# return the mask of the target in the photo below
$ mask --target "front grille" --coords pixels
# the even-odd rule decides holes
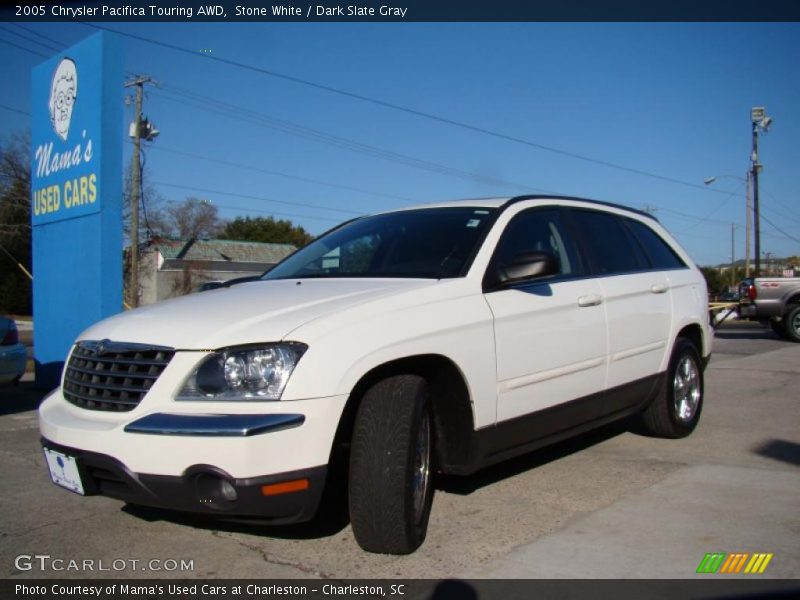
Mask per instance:
[[[174,348],[105,341],[80,341],[75,347],[68,361],[62,391],[66,400],[84,409],[125,412],[135,408],[160,375],[175,353]]]

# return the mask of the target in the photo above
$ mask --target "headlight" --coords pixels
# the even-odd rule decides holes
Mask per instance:
[[[226,349],[213,353],[200,363],[188,379],[178,395],[176,400],[279,400],[287,382],[298,361],[307,348],[303,343],[277,343],[273,344]]]

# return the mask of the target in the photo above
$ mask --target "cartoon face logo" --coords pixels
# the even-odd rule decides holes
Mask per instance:
[[[49,105],[51,121],[54,130],[65,142],[68,135],[74,103],[77,97],[77,88],[78,80],[75,62],[69,58],[63,58],[54,71],[51,86]]]

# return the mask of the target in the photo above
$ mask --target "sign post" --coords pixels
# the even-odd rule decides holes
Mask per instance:
[[[35,332],[36,385],[50,390],[59,384],[62,368],[72,342],[88,325],[122,310],[122,146],[122,56],[119,40],[101,31],[34,68],[32,79],[32,135],[31,204],[33,260],[33,312]]]

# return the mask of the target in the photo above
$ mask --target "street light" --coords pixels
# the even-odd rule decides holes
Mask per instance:
[[[761,257],[760,250],[760,217],[759,196],[758,175],[762,166],[759,162],[758,158],[758,138],[759,130],[766,134],[774,119],[766,115],[766,111],[764,107],[752,107],[751,112],[752,136],[752,147],[751,160],[752,164],[753,198],[754,227],[755,247],[755,273],[756,277],[760,276]]]
[[[746,206],[745,245],[745,277],[750,278],[750,263],[751,233],[752,226],[751,225],[750,190],[750,178],[751,174],[748,170],[745,178],[737,176],[725,174],[712,176],[704,179],[704,184],[709,185],[713,183],[719,178],[728,178],[737,180],[745,183],[746,189]]]

